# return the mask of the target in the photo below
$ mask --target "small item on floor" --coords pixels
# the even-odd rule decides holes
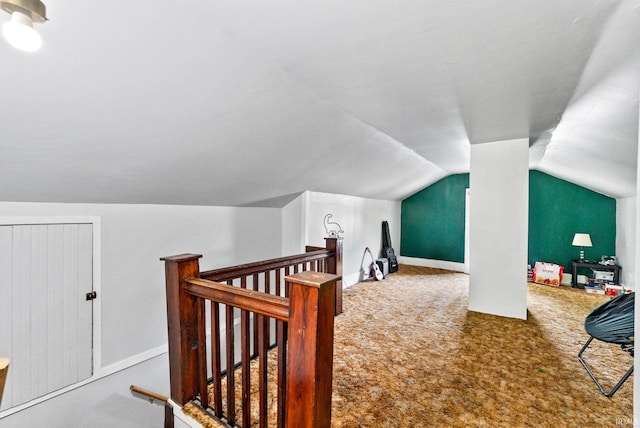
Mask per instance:
[[[611,284],[607,284],[605,287],[605,294],[615,297],[619,295],[619,294],[623,294],[626,290],[624,290],[622,286]]]
[[[381,258],[377,260],[376,259],[376,263],[381,271],[382,271],[384,277],[386,278],[386,277],[389,273],[389,262],[387,258]]]
[[[604,295],[605,294],[605,290],[604,286],[598,283],[593,282],[589,282],[589,283],[585,285],[584,289],[587,293]]]
[[[368,246],[365,249],[365,254],[367,253],[369,254],[371,258],[371,262],[369,270],[370,272],[370,276],[374,278],[376,281],[384,279],[384,276],[381,270],[375,260],[371,251]]]
[[[560,284],[564,269],[564,267],[556,264],[544,262],[536,262],[534,267],[533,276],[533,281],[537,283],[554,286],[559,286]]]

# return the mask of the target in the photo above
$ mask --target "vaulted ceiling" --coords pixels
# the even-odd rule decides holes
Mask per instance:
[[[43,48],[34,54],[21,53],[0,39],[0,201],[12,201],[280,206],[297,193],[308,190],[398,201],[450,174],[468,171],[470,144],[529,137],[531,167],[614,197],[635,196],[638,137],[638,84],[640,76],[640,0],[548,0],[526,1],[500,0],[366,0],[176,1],[150,0],[98,2],[82,0],[45,0],[49,21],[36,27],[43,37]]]

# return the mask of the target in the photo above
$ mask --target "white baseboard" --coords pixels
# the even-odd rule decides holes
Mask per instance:
[[[431,259],[418,258],[402,256],[397,257],[399,264],[436,268],[465,273],[465,264],[456,262],[446,261]],[[369,278],[369,273],[361,271],[343,277],[343,289],[347,288],[365,279]]]
[[[101,378],[123,370],[161,355],[168,352],[168,343],[155,348],[135,355],[129,358],[122,360],[110,365],[96,370],[94,373],[94,378]]]
[[[405,264],[409,265],[427,267],[443,269],[460,272],[465,272],[465,264],[463,263],[439,260],[418,258],[403,256],[399,256],[397,261],[401,264]]]
[[[351,274],[344,276],[343,275],[343,279],[342,283],[343,289],[347,288],[359,282],[360,280],[360,273],[356,272],[356,273]]]

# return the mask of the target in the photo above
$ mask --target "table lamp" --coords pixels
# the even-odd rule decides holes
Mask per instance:
[[[572,245],[581,247],[580,252],[580,256],[579,258],[581,261],[584,260],[584,252],[583,247],[592,247],[592,242],[589,234],[585,233],[575,233],[573,240]]]

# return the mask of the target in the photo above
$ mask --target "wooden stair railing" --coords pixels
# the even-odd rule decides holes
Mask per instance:
[[[163,258],[166,268],[171,400],[181,405],[194,401],[229,426],[250,426],[251,422],[251,376],[250,359],[257,357],[259,427],[266,427],[268,423],[267,406],[267,350],[272,346],[277,346],[277,416],[275,424],[279,427],[330,427],[334,314],[341,313],[341,275],[342,239],[327,238],[327,248],[309,247],[304,254],[199,273],[199,255],[188,254]],[[239,365],[242,375],[240,406],[242,425],[235,414],[235,370]],[[240,363],[235,355],[235,315],[240,312]],[[207,362],[206,325],[211,327],[210,351],[211,359]],[[226,376],[226,409],[223,409],[222,373]],[[270,335],[273,319],[275,323],[275,343]],[[207,317],[205,302],[209,302],[211,316]],[[225,343],[224,361],[222,357],[222,339]]]
[[[275,277],[276,286],[274,290],[265,290],[266,293],[274,293],[280,296],[280,271],[284,270],[286,274],[295,273],[308,270],[335,274],[340,277],[336,285],[336,306],[335,315],[342,314],[342,279],[343,238],[325,238],[326,247],[306,246],[305,253],[279,258],[200,272],[200,278],[218,282],[226,282],[271,271],[275,271]]]

